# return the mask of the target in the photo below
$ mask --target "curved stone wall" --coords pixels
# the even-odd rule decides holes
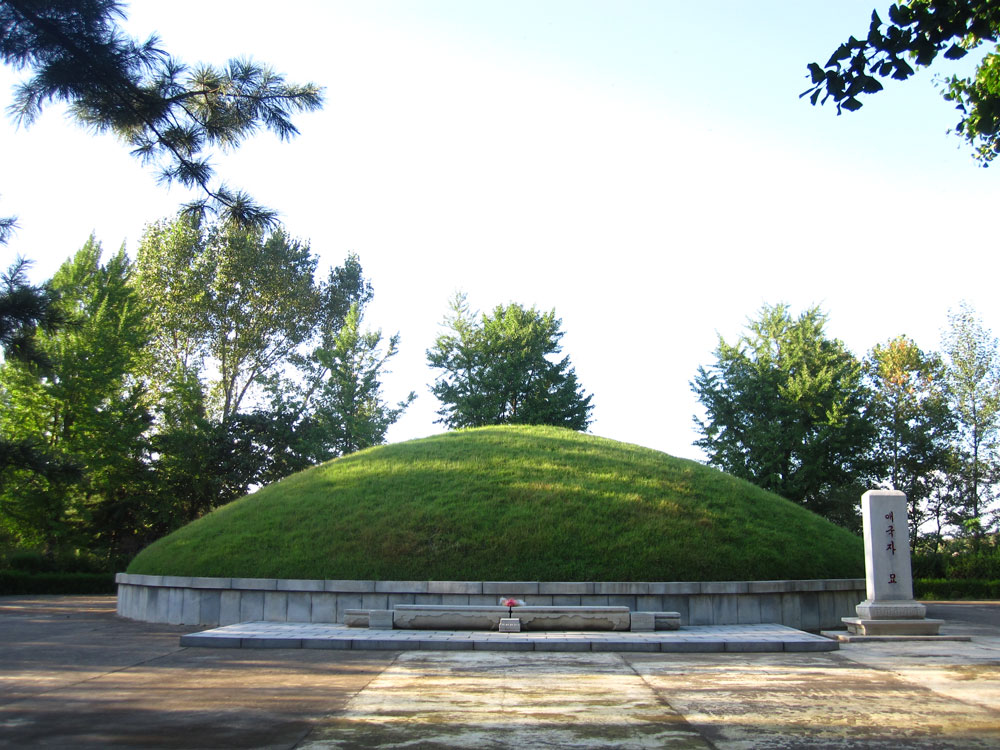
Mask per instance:
[[[627,606],[634,611],[678,611],[683,625],[709,625],[779,623],[808,631],[842,627],[841,617],[855,616],[855,606],[866,597],[865,579],[843,579],[725,582],[537,582],[316,580],[215,578],[135,575],[118,573],[118,615],[139,621],[194,625],[224,625],[247,621],[342,622],[346,609],[390,609],[397,604],[496,604],[500,596],[517,596],[531,605]]]

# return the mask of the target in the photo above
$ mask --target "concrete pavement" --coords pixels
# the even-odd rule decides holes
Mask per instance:
[[[755,654],[565,653],[209,649],[179,647],[179,635],[198,629],[131,622],[115,617],[113,597],[0,598],[0,747],[339,748],[447,748],[451,747],[642,748],[1000,748],[1000,603],[931,605],[929,615],[949,620],[943,631],[973,636],[971,642],[845,644],[836,652]]]
[[[324,653],[303,651],[223,651],[180,648],[179,636],[192,628],[131,622],[116,618],[114,597],[1,597],[0,602],[0,748],[96,748],[119,747],[150,748],[293,748],[315,727],[316,719],[340,708],[394,660],[389,652],[345,653],[332,660]]]

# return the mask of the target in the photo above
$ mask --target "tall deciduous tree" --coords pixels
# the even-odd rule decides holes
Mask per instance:
[[[317,366],[306,373],[310,376],[320,375],[320,380],[304,379],[298,385],[284,381],[272,389],[273,397],[268,424],[262,427],[271,434],[269,462],[273,465],[265,479],[271,479],[274,471],[288,473],[306,466],[383,443],[389,427],[397,421],[416,396],[412,392],[393,408],[384,401],[382,390],[388,363],[398,352],[399,335],[394,335],[383,345],[382,331],[362,331],[362,304],[356,301],[349,309],[336,335],[315,350],[309,360]]]
[[[398,352],[399,334],[393,335],[383,348],[382,331],[363,331],[361,327],[365,308],[374,296],[372,286],[364,276],[359,259],[352,253],[342,266],[331,269],[325,281],[318,286],[319,310],[314,319],[314,330],[303,352],[294,354],[289,360],[294,369],[293,377],[279,376],[268,381],[269,403],[242,417],[240,423],[251,443],[259,448],[262,469],[259,482],[268,482],[314,464],[384,442],[388,428],[400,418],[415,396],[412,392],[394,407],[384,402],[382,390],[389,360]]]
[[[224,225],[209,226],[182,216],[172,222],[162,222],[148,228],[138,250],[139,288],[151,305],[156,358],[169,373],[200,371],[206,357],[219,375],[214,379],[212,405],[221,422],[231,421],[253,386],[260,386],[312,335],[321,299],[313,281],[316,262],[307,245],[291,239],[281,229],[265,235],[256,230]]]
[[[131,284],[132,266],[123,249],[102,265],[100,245],[92,239],[71,259],[64,264],[49,283],[59,294],[58,304],[69,323],[53,333],[37,333],[37,345],[48,362],[44,369],[18,362],[7,362],[0,371],[0,387],[8,410],[2,427],[8,440],[32,441],[56,457],[79,467],[81,474],[73,483],[27,466],[12,468],[5,474],[0,503],[0,513],[21,541],[53,548],[76,541],[81,533],[94,546],[110,551],[129,545],[125,539],[144,523],[143,496],[148,485],[146,433],[150,420],[143,383],[133,376],[147,336],[145,308]],[[104,526],[101,519],[131,517],[131,522]]]
[[[700,368],[691,386],[705,410],[705,419],[694,419],[703,437],[694,443],[705,451],[712,465],[777,493],[843,525],[854,528],[857,524],[856,504],[871,468],[867,458],[874,435],[863,411],[870,397],[861,379],[861,365],[839,340],[828,338],[824,331],[827,316],[814,306],[794,319],[785,305],[764,306],[758,318],[749,322],[749,331],[732,345],[720,337],[714,365]]]
[[[246,493],[254,485],[278,479],[309,464],[380,442],[414,395],[392,408],[382,399],[382,378],[399,342],[361,329],[362,309],[374,294],[355,255],[318,283],[314,278],[316,261],[306,246],[277,231],[266,234],[229,223],[211,226],[183,217],[148,228],[135,266],[123,250],[102,265],[100,247],[93,239],[42,288],[28,287],[21,265],[8,273],[6,299],[24,294],[35,306],[27,317],[6,316],[0,295],[5,350],[10,354],[0,368],[0,540],[53,550],[78,543],[113,560],[126,557],[164,533]]]
[[[911,0],[889,6],[887,25],[874,10],[867,34],[859,38],[852,36],[838,47],[823,67],[814,62],[808,65],[812,85],[802,96],[809,95],[812,104],[833,99],[839,111],[854,111],[862,107],[861,95],[876,93],[884,88],[879,79],[907,80],[918,68],[932,65],[940,55],[947,59],[958,60],[977,48],[987,48],[972,77],[952,76],[943,83],[944,99],[955,103],[961,117],[954,130],[974,149],[975,157],[985,166],[1000,153],[1000,57],[996,46],[1000,29],[1000,2],[996,0]]]
[[[158,468],[177,499],[180,519],[188,520],[244,494],[251,486],[276,480],[313,463],[384,441],[386,429],[400,417],[409,400],[392,409],[380,397],[386,363],[396,352],[399,337],[393,337],[383,353],[380,332],[361,332],[362,309],[374,295],[355,254],[320,281],[315,278],[316,260],[307,247],[279,230],[267,235],[228,224],[210,226],[183,216],[148,228],[138,254],[139,288],[151,307],[150,320],[153,334],[148,370],[159,399],[159,429],[153,438]]]
[[[545,424],[585,430],[590,422],[592,395],[585,395],[568,358],[554,359],[561,351],[561,322],[552,311],[545,313],[516,304],[497,306],[491,315],[483,315],[478,322],[468,306],[465,296],[460,294],[451,302],[451,312],[444,322],[448,332],[441,335],[427,354],[430,365],[441,371],[431,389],[442,403],[439,421],[452,428],[505,424]]]
[[[284,140],[298,133],[290,118],[297,112],[319,109],[323,91],[315,84],[291,85],[265,65],[235,58],[220,68],[202,64],[191,68],[166,54],[155,35],[143,41],[126,36],[117,23],[125,17],[124,4],[115,0],[3,0],[0,4],[0,61],[31,74],[18,88],[10,111],[19,122],[30,125],[52,99],[65,102],[76,121],[98,132],[113,131],[143,162],[155,164],[164,183],[176,182],[201,191],[204,197],[188,204],[185,210],[201,216],[208,210],[242,226],[271,226],[275,220],[274,212],[256,203],[249,195],[216,182],[210,161],[213,151],[236,149],[246,137],[262,129],[271,130]]]
[[[961,469],[959,521],[972,524],[977,538],[984,519],[984,512],[990,503],[997,476],[997,435],[1000,428],[1000,352],[996,338],[984,327],[972,306],[965,304],[949,316],[949,328],[944,337],[947,381],[952,410],[959,424]]]
[[[927,504],[933,497],[942,497],[953,462],[952,442],[955,434],[955,423],[948,404],[943,365],[938,355],[923,352],[914,341],[904,336],[900,336],[872,349],[864,364],[866,378],[874,396],[867,416],[877,430],[874,448],[878,471],[889,487],[906,493],[909,505],[909,523],[913,548],[922,524],[935,515]]]
[[[398,353],[399,334],[392,336],[383,348],[381,331],[362,331],[360,307],[356,302],[348,312],[346,319],[330,349],[320,349],[317,353],[319,360],[328,366],[329,374],[316,398],[311,419],[318,424],[320,434],[328,436],[323,448],[328,456],[343,455],[384,442],[388,427],[395,423],[415,397],[413,392],[393,409],[383,401],[381,380],[385,373],[388,361]]]

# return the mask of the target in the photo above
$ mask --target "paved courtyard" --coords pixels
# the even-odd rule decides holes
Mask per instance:
[[[950,620],[943,632],[971,635],[971,642],[850,643],[833,652],[726,653],[565,653],[525,652],[190,648],[180,646],[180,636],[198,628],[136,623],[115,617],[113,597],[0,597],[0,747],[329,748],[717,748],[1000,748],[1000,605],[934,605],[928,614]]]

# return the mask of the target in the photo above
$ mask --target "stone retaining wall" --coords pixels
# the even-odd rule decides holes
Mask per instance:
[[[682,626],[775,623],[806,630],[841,628],[841,617],[855,616],[855,606],[866,597],[865,579],[849,579],[719,582],[537,582],[314,580],[217,578],[134,575],[119,572],[117,612],[122,617],[141,621],[194,625],[225,625],[248,621],[341,622],[347,609],[390,609],[397,604],[455,604],[496,605],[500,596],[517,596],[530,605],[627,606],[633,611],[679,611]]]

